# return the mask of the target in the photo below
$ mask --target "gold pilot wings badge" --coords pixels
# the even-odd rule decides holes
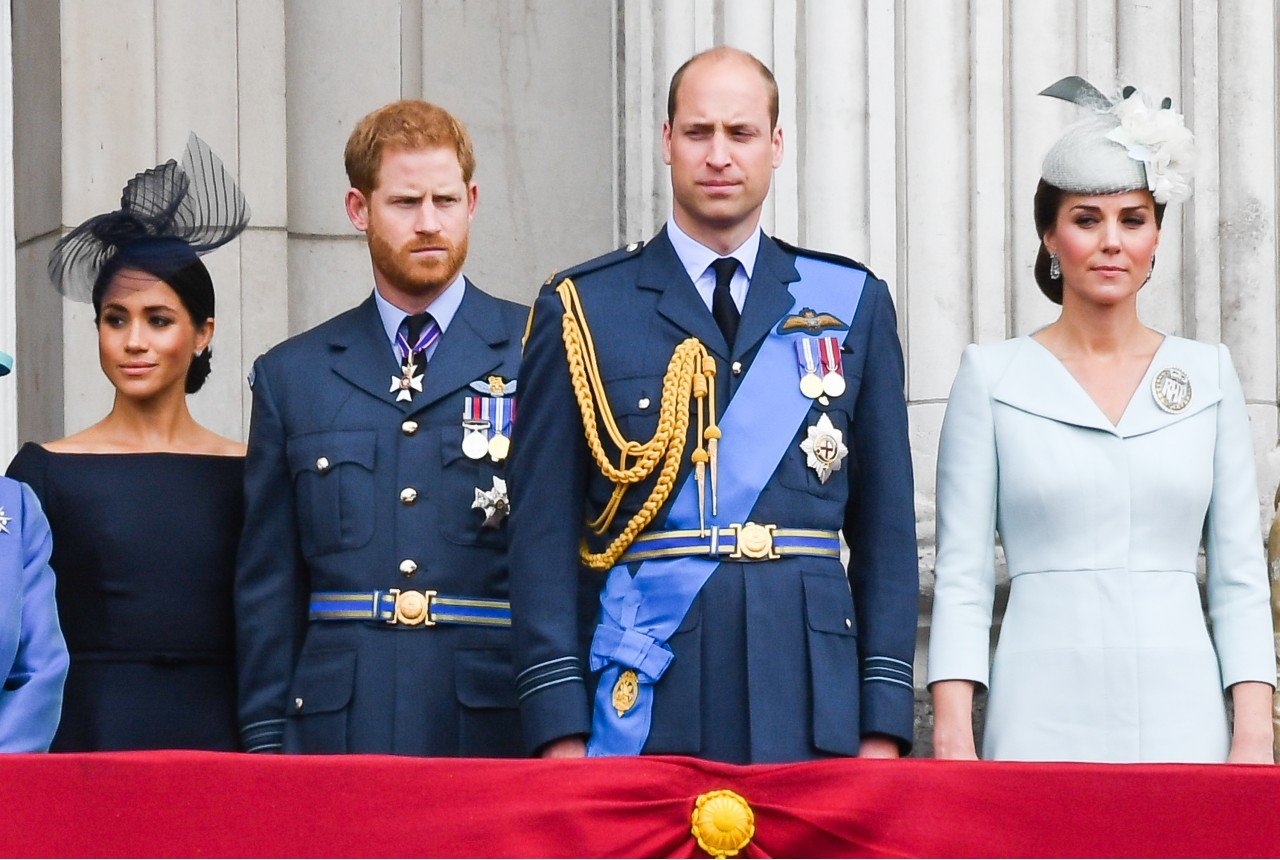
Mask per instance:
[[[785,316],[777,327],[778,334],[802,333],[810,335],[816,335],[826,331],[846,331],[850,327],[834,315],[829,313],[816,311],[807,307],[801,309],[799,313]]]

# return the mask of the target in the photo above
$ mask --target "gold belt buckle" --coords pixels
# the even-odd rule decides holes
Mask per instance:
[[[436,622],[431,617],[431,603],[436,594],[435,590],[414,591],[410,590],[390,589],[389,592],[395,596],[394,614],[389,623],[408,626],[435,626]]]
[[[773,546],[773,533],[776,528],[776,524],[758,524],[751,521],[744,524],[730,524],[735,533],[735,549],[730,555],[730,559],[771,560],[781,558]]]

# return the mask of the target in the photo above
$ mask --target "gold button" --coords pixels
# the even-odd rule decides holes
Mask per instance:
[[[742,371],[742,365],[740,361],[734,361],[731,365],[731,371],[734,376],[741,375]]]
[[[295,710],[302,710],[304,702],[301,697],[297,697],[294,701]]]
[[[327,472],[330,468],[330,462],[327,457],[322,456],[317,458],[315,464],[316,470],[322,474]]]
[[[641,409],[647,409],[651,404],[650,398],[646,397],[642,397],[638,402],[638,407]]]
[[[418,496],[417,490],[411,487],[407,487],[402,489],[399,496],[401,502],[406,505],[411,505],[417,500]]]
[[[413,436],[417,431],[419,426],[417,422],[412,420],[405,420],[401,426],[402,432],[407,436]]]
[[[414,560],[410,559],[405,559],[399,564],[399,569],[402,574],[406,576],[411,576],[416,573],[418,566]]]
[[[852,628],[852,620],[848,618],[844,618],[844,624],[847,630]]]

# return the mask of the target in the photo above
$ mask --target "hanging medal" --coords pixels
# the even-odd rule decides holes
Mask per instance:
[[[418,368],[413,359],[413,354],[409,353],[403,361],[400,375],[392,375],[389,393],[396,393],[396,402],[411,401],[413,391],[422,392],[424,375],[418,372]]]
[[[441,337],[441,330],[433,319],[425,327],[412,348],[403,333],[397,332],[396,339],[396,346],[402,361],[401,374],[392,376],[390,393],[397,393],[396,402],[410,401],[414,392],[422,393],[424,373],[420,372],[421,368],[415,360],[415,356],[422,355],[425,362],[425,352]]]
[[[822,393],[833,398],[841,396],[846,391],[846,382],[843,375],[842,368],[841,347],[837,338],[827,336],[819,338],[819,343],[823,372],[821,383]]]
[[[799,387],[802,394],[809,399],[815,399],[823,394],[824,389],[822,380],[817,373],[819,364],[818,345],[818,339],[810,337],[800,337],[795,340],[797,359],[800,375]]]
[[[495,463],[504,460],[508,455],[510,448],[510,432],[514,403],[509,401],[502,397],[487,398],[491,402],[494,432],[488,443],[488,452],[490,457]]]
[[[463,415],[463,433],[462,450],[464,455],[473,460],[482,459],[488,451],[488,432],[491,426],[488,416],[487,402],[490,398],[467,396],[465,400]]]

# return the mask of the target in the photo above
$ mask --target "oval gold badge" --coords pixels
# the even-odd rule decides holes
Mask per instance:
[[[638,678],[635,670],[627,669],[620,674],[614,686],[612,693],[612,705],[617,713],[618,717],[624,716],[636,703],[638,696]]]
[[[1175,414],[1185,409],[1191,401],[1192,389],[1189,377],[1183,370],[1175,367],[1162,369],[1153,380],[1152,393],[1159,408],[1168,413]]]

